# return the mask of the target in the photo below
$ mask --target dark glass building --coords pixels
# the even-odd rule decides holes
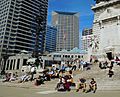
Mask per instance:
[[[57,33],[57,28],[52,26],[47,26],[46,37],[46,41],[45,50],[48,52],[52,52],[56,51],[56,39],[57,35],[56,37]]]
[[[39,52],[42,52],[44,47],[45,34],[46,28],[46,22],[47,12],[48,4],[48,0],[0,0],[0,36],[0,56],[4,55],[6,52],[10,55],[12,55],[18,53],[22,50],[31,51],[29,52],[33,51],[35,44],[36,33],[38,24],[36,22],[36,17],[38,16],[42,16],[43,20],[40,25],[41,25],[42,29],[43,27],[44,29],[39,35]]]
[[[0,0],[0,60],[4,55],[5,57],[5,54],[9,55],[13,55],[18,53],[22,50],[27,50],[25,51],[33,52],[33,51],[35,47],[36,33],[39,25],[42,29],[43,30],[39,32],[39,44],[38,50],[40,53],[44,51],[45,38],[46,26],[47,14],[48,4],[48,0]],[[43,21],[38,25],[37,20],[36,22],[36,17],[39,17],[37,16],[41,16]]]

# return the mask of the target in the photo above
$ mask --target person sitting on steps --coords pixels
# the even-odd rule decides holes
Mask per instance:
[[[78,83],[76,92],[79,92],[77,91],[82,90],[82,92],[85,92],[86,90],[86,85],[85,81],[87,81],[83,78],[79,79],[79,85]]]
[[[89,89],[85,92],[87,93],[93,91],[93,93],[95,93],[97,89],[97,84],[95,80],[93,79],[95,78],[91,78],[90,84],[89,85]]]

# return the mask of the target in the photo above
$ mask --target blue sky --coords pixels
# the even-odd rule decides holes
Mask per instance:
[[[94,14],[92,10],[91,9],[91,5],[94,5],[95,1],[94,3],[94,0],[49,0],[48,15],[48,23],[50,26],[51,22],[51,17],[52,11],[58,11],[73,12],[79,12],[80,14],[80,33],[84,28],[88,28],[92,27],[93,18],[94,18],[93,14]]]

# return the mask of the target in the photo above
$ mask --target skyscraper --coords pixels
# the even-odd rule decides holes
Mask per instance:
[[[56,51],[56,39],[57,31],[56,27],[51,26],[47,26],[46,36],[45,40],[46,40],[45,44],[46,42],[45,46],[45,50],[49,52],[53,52]]]
[[[42,52],[44,47],[45,34],[46,22],[47,12],[48,4],[48,0],[0,0],[0,58],[6,54],[11,55],[15,54],[21,51],[21,50],[25,50],[30,51],[32,52],[35,46],[35,41],[37,28],[38,24],[36,21],[36,17],[38,16],[42,16],[43,22],[42,20],[41,24],[40,24],[42,28],[44,28],[42,32],[39,32],[39,52]]]
[[[57,36],[56,47],[56,51],[62,51],[60,50],[65,49],[69,51],[70,50],[76,47],[80,48],[79,47],[79,13],[75,12],[66,12],[54,11],[52,14],[52,25],[56,27],[57,29]]]

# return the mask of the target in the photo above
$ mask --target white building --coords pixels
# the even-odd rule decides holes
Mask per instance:
[[[62,61],[66,62],[69,61],[73,61],[77,59],[81,60],[85,60],[86,62],[87,58],[87,53],[84,51],[79,50],[81,49],[75,48],[70,51],[64,50],[57,52],[51,53],[46,56],[40,56],[40,57],[42,60],[42,68],[46,68],[44,67],[49,66],[53,64],[53,62],[61,63]],[[36,58],[32,58],[31,54],[32,56],[32,54],[29,53],[24,50],[22,51],[18,54],[14,55],[16,56],[11,56],[8,58],[5,67],[6,65],[5,70],[8,71],[21,71],[22,67],[24,66],[28,66],[30,64],[34,65]],[[41,66],[38,66],[38,72],[41,68]]]
[[[100,1],[92,7],[92,11],[93,10],[95,15],[94,15],[93,32],[94,36],[96,36],[96,39],[94,41],[94,45],[92,47],[93,54],[96,54],[100,57],[104,57],[102,56],[106,57],[107,53],[111,52],[111,54],[115,56],[119,56],[120,54],[120,0],[102,0],[104,1]],[[97,48],[94,46],[97,45]]]
[[[12,71],[17,71],[21,70],[22,66],[23,66],[27,65],[27,61],[30,57],[31,59],[31,54],[24,50],[23,49],[20,53],[15,55],[16,56],[11,56],[7,59],[5,67],[5,70]]]
[[[88,49],[91,45],[93,38],[93,34],[91,35],[82,36],[82,48],[80,49],[87,51],[88,51]]]
[[[55,52],[48,54],[49,58],[50,56],[52,60],[57,61],[73,61],[77,59],[82,60],[80,59],[85,60],[87,59],[87,52],[85,51],[81,51],[81,50],[77,48],[74,48],[70,51],[64,50],[64,49],[61,51]]]

